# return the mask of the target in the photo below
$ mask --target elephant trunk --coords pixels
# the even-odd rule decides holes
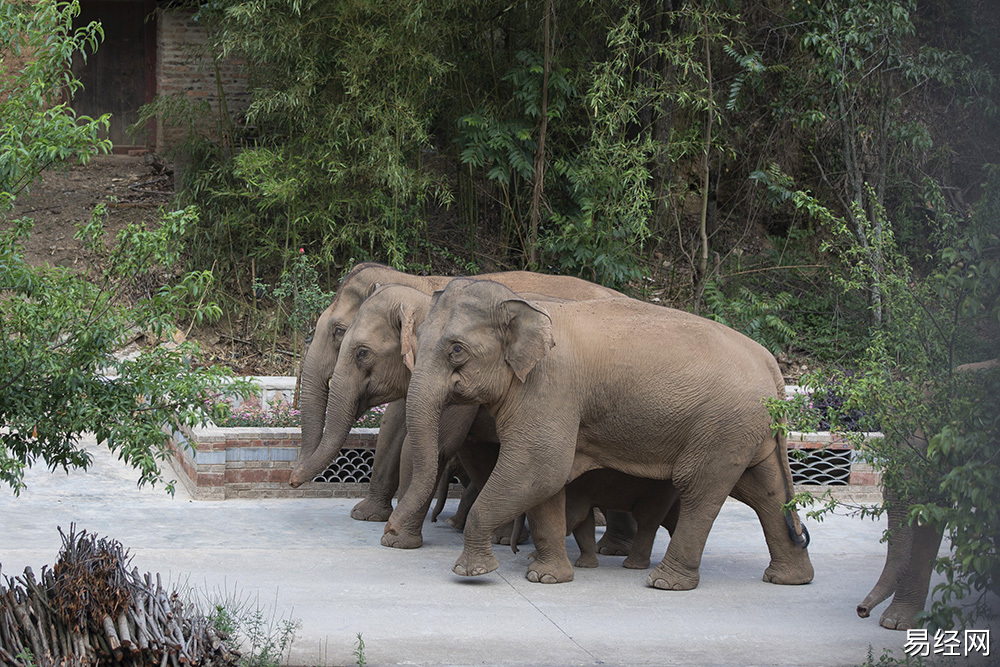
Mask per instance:
[[[324,433],[327,409],[329,400],[329,380],[333,373],[336,357],[331,364],[323,359],[324,353],[319,348],[321,342],[317,340],[309,348],[303,361],[299,406],[301,413],[301,422],[302,440],[300,452],[300,461],[308,457],[316,450]]]
[[[862,618],[867,618],[875,607],[894,594],[904,571],[909,567],[913,540],[913,528],[905,522],[907,508],[889,489],[885,489],[887,505],[888,521],[890,532],[885,564],[878,580],[866,597],[857,607],[857,614]]]
[[[327,391],[328,399],[321,412],[325,419],[325,425],[322,425],[321,436],[311,451],[307,450],[305,441],[306,437],[305,420],[303,420],[303,445],[300,451],[298,463],[291,473],[290,484],[294,489],[306,482],[310,481],[325,470],[338,456],[357,418],[358,402],[356,397],[349,398],[340,396],[337,391]]]

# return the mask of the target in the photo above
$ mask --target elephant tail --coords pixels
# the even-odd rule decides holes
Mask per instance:
[[[517,546],[524,531],[526,517],[526,513],[520,513],[513,521],[513,525],[510,537],[510,545],[513,553],[519,553]]]
[[[786,434],[780,429],[776,435],[777,445],[774,451],[778,459],[778,464],[781,470],[786,491],[786,503],[790,503],[794,497],[794,485],[788,456],[787,439]],[[810,543],[810,535],[806,526],[802,524],[797,512],[791,509],[785,509],[785,520],[790,538],[795,545],[803,549],[807,548]]]

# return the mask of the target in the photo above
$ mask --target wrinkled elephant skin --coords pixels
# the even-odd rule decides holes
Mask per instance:
[[[301,381],[302,443],[298,464],[292,474],[291,485],[297,486],[312,479],[335,459],[347,435],[342,417],[335,424],[329,416],[330,408],[344,401],[329,389],[344,338],[363,301],[381,285],[403,285],[429,296],[453,280],[448,276],[413,276],[376,263],[361,263],[354,267],[339,286],[334,300],[318,319],[313,339],[304,356]],[[376,459],[367,496],[352,509],[352,517],[361,520],[385,520],[392,509],[392,500],[399,483],[399,457],[405,434],[405,424],[395,416],[405,414],[405,406],[388,407],[376,445]],[[482,279],[496,280],[516,291],[548,295],[558,298],[577,299],[624,296],[617,292],[573,277],[553,276],[523,271],[483,274]]]
[[[681,591],[695,587],[707,533],[728,494],[756,509],[772,559],[763,577],[772,583],[801,584],[812,580],[813,572],[806,549],[807,535],[797,516],[782,509],[793,494],[784,438],[775,436],[763,399],[783,395],[784,381],[773,357],[761,345],[722,325],[687,313],[627,299],[541,304],[522,299],[500,284],[484,281],[454,280],[439,295],[420,328],[416,361],[407,396],[407,429],[412,449],[413,479],[386,525],[386,536],[416,532],[422,520],[421,508],[434,491],[437,436],[442,411],[450,404],[482,404],[495,416],[501,454],[466,522],[463,551],[454,571],[472,575],[496,569],[489,539],[493,529],[527,511],[537,556],[528,569],[529,581],[571,581],[574,571],[566,555],[565,484],[592,468],[610,468],[639,477],[672,481],[680,499],[677,525],[662,562],[648,576],[650,586]]]

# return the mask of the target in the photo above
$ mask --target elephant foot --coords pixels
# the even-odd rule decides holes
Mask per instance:
[[[664,590],[673,590],[677,591],[688,590],[692,590],[698,586],[700,576],[697,570],[691,571],[680,571],[667,566],[662,562],[647,576],[647,584],[652,587]]]
[[[445,520],[445,523],[449,526],[460,532],[464,531],[465,521],[465,517],[459,517],[456,515]]]
[[[453,572],[461,576],[479,576],[484,575],[497,569],[499,564],[496,558],[492,553],[486,554],[478,558],[472,558],[465,550],[463,552],[452,568]]]
[[[384,534],[381,539],[381,544],[388,547],[402,549],[412,549],[422,547],[422,535],[419,533],[412,533],[399,530],[387,523]]]
[[[592,553],[581,554],[574,563],[574,567],[581,568],[596,568],[599,564],[596,555]]]
[[[387,503],[366,498],[355,505],[352,509],[350,514],[353,519],[361,521],[365,521],[382,522],[387,521],[393,510],[391,503]]]
[[[650,565],[650,558],[630,555],[623,561],[623,567],[630,569],[647,569]]]
[[[923,606],[908,604],[897,603],[893,601],[882,615],[879,622],[882,627],[895,630],[907,630],[918,627],[917,614],[923,610]]]
[[[620,556],[628,556],[632,547],[632,541],[605,533],[597,544],[597,552],[603,555]]]
[[[811,563],[807,561],[798,567],[778,567],[772,564],[766,569],[762,579],[766,582],[782,585],[801,585],[806,584],[812,581],[814,573]]]
[[[572,581],[574,577],[573,568],[567,557],[563,563],[555,564],[547,562],[535,561],[531,563],[526,573],[526,578],[533,583],[541,583],[546,584],[563,583]]]

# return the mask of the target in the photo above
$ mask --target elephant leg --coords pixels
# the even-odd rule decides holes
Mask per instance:
[[[567,507],[567,528],[571,530],[577,545],[580,550],[580,555],[574,563],[574,567],[585,568],[598,568],[597,549],[595,536],[596,524],[593,509],[588,506],[582,513]]]
[[[637,533],[630,552],[623,562],[623,567],[631,569],[647,569],[650,564],[650,558],[653,545],[654,545],[656,533],[659,526],[658,522],[639,522]]]
[[[631,513],[637,525],[636,535],[630,553],[623,563],[623,567],[634,569],[645,569],[649,567],[651,552],[659,526],[667,525],[671,535],[676,527],[676,517],[678,505],[678,497],[674,486],[669,481],[651,485],[649,492],[642,495],[634,505]]]
[[[490,441],[483,442],[475,440],[474,436],[470,432],[470,437],[463,445],[458,453],[460,461],[472,480],[478,495],[478,490],[485,485],[497,461],[499,449],[498,443],[494,442],[496,436],[492,432]],[[491,538],[492,544],[510,545],[513,531],[513,522],[508,522],[495,530]],[[529,538],[529,532],[526,525],[518,537],[518,543],[525,543]],[[472,502],[477,497],[473,495],[462,519],[463,525]],[[478,420],[481,416],[477,414],[477,420],[473,426],[473,431],[477,429]]]
[[[528,579],[536,582],[553,583],[573,580],[573,569],[566,553],[566,524],[564,494],[564,484],[571,468],[575,440],[566,441],[568,429],[559,430],[560,424],[549,423],[537,426],[530,431],[535,437],[531,441],[502,446],[497,463],[469,513],[464,533],[464,550],[452,570],[462,576],[474,576],[493,571],[499,565],[492,551],[491,536],[496,528],[512,520],[526,509],[536,550],[535,561],[529,566]]]
[[[606,518],[606,530],[597,544],[598,553],[605,555],[626,556],[631,552],[637,529],[636,522],[630,513],[626,511],[605,509],[601,508]]]
[[[693,446],[688,449],[674,467],[673,483],[680,500],[677,526],[662,560],[647,576],[647,585],[666,590],[690,590],[696,588],[699,582],[699,569],[705,546],[710,530],[730,491],[738,479],[739,473],[730,466],[718,466],[712,461],[701,461],[698,453],[703,447]],[[710,434],[705,434],[706,439],[714,436]]]
[[[533,559],[526,573],[526,579],[536,583],[560,583],[572,581],[575,576],[566,552],[565,493],[564,486],[554,495],[529,510],[527,514],[533,533],[533,541],[536,548]],[[590,535],[592,542],[594,533],[592,528]]]
[[[376,445],[373,467],[368,490],[364,499],[355,505],[351,512],[351,518],[363,521],[386,521],[393,510],[392,499],[399,486],[400,478],[400,455],[406,432],[405,418],[407,402],[403,399],[389,404],[384,413]]]
[[[930,580],[942,538],[942,530],[936,525],[913,526],[912,546],[907,566],[900,575],[892,601],[880,618],[880,625],[890,629],[905,630],[917,627],[916,615],[924,610],[929,589]]]
[[[745,470],[731,492],[733,497],[751,507],[757,515],[763,530],[770,556],[770,562],[763,575],[763,580],[774,584],[796,585],[808,583],[813,579],[814,571],[806,548],[795,544],[789,534],[789,522],[781,501],[787,495],[781,463],[777,454],[773,454],[760,463]]]
[[[647,577],[647,584],[656,588],[668,590],[691,590],[697,587],[700,578],[699,569],[706,541],[711,528],[725,500],[725,495],[714,489],[681,492],[678,526],[669,543],[665,556]]]

